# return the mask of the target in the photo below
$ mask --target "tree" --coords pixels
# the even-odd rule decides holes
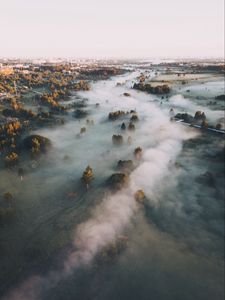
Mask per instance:
[[[143,152],[141,147],[137,147],[136,149],[135,147],[134,154],[135,158],[139,160],[140,158],[141,160],[142,154]]]
[[[5,158],[5,163],[6,167],[10,167],[13,166],[18,163],[19,158],[17,154],[14,152],[12,152],[8,154]]]
[[[201,124],[201,127],[204,128],[208,128],[208,122],[205,120],[203,120]]]
[[[113,135],[112,137],[112,141],[114,145],[122,145],[123,141],[123,136],[121,135]]]
[[[89,188],[89,184],[94,178],[94,174],[92,168],[89,166],[88,165],[86,169],[83,173],[83,175],[81,179],[83,180],[86,185],[87,189]]]
[[[141,203],[143,203],[143,202],[145,198],[145,194],[143,190],[141,189],[140,189],[136,191],[134,195],[135,200]]]
[[[222,126],[219,122],[217,125],[216,123],[216,128],[217,130],[221,130],[222,128]]]
[[[124,122],[123,122],[121,126],[121,130],[126,130],[126,126]]]

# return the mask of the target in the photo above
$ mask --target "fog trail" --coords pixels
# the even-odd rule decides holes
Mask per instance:
[[[133,146],[138,145],[142,147],[144,152],[143,156],[137,168],[131,173],[128,187],[121,190],[114,194],[106,196],[99,205],[92,209],[91,218],[79,225],[74,232],[73,244],[74,250],[70,252],[63,263],[62,269],[50,272],[44,276],[36,276],[28,279],[23,284],[3,298],[5,300],[28,300],[41,299],[41,292],[52,287],[62,279],[69,275],[80,266],[88,265],[99,251],[105,246],[116,239],[129,224],[139,207],[134,198],[134,193],[139,189],[143,189],[147,197],[154,201],[154,196],[158,187],[163,184],[166,177],[171,174],[171,166],[175,161],[182,149],[182,141],[196,136],[196,132],[181,126],[175,123],[171,123],[169,119],[168,113],[160,109],[156,104],[147,102],[152,97],[143,93],[139,93],[129,89],[130,81],[121,87],[116,87],[115,82],[120,81],[131,80],[136,77],[137,73],[127,76],[121,76],[109,81],[93,84],[91,91],[79,94],[88,98],[90,104],[99,103],[105,111],[105,114],[113,108],[118,109],[136,109],[140,118],[140,122],[133,137],[134,141]],[[105,116],[100,114],[95,116],[98,123],[102,122]],[[120,95],[126,91],[131,92],[131,97],[124,97]],[[132,155],[133,147],[131,150]]]
[[[183,110],[188,113],[194,116],[196,111],[201,111],[205,112],[207,119],[208,120],[213,123],[214,126],[216,122],[217,122],[222,118],[224,118],[224,111],[222,110],[212,110],[209,108],[205,106],[199,105],[190,100],[191,99],[186,98],[182,95],[176,95],[171,97],[169,102],[171,106],[176,108],[177,112],[181,112],[178,110],[180,108],[181,111]]]

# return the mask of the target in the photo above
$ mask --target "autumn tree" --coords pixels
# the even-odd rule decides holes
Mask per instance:
[[[94,174],[92,168],[89,166],[87,166],[87,167],[83,173],[82,180],[86,185],[87,189],[89,188],[89,184],[94,178]]]

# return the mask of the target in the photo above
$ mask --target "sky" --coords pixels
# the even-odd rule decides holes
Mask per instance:
[[[90,0],[0,0],[0,57],[18,57],[27,58],[32,57],[99,58],[141,58],[164,57],[178,58],[185,57],[224,57],[224,0]]]

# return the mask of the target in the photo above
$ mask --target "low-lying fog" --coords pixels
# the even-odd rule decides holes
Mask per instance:
[[[192,114],[197,110],[204,110],[210,121],[214,122],[223,116],[223,111],[213,111],[206,107],[202,108],[181,94],[173,95],[166,104],[161,105],[159,97],[131,90],[132,82],[139,73],[134,72],[110,80],[93,83],[90,91],[76,94],[82,99],[87,99],[88,118],[94,121],[94,125],[86,125],[86,119],[79,120],[69,116],[70,121],[61,127],[40,130],[38,133],[51,139],[53,147],[47,157],[42,159],[38,168],[27,174],[22,182],[10,171],[2,171],[1,189],[5,192],[9,190],[16,195],[17,221],[1,237],[1,241],[5,240],[8,259],[0,262],[5,267],[2,289],[5,300],[65,299],[115,299],[200,300],[223,299],[223,249],[224,222],[223,160],[217,158],[223,147],[223,137],[210,135],[170,121],[169,110],[173,106],[176,112],[186,111]],[[116,165],[120,159],[125,160],[132,159],[137,166],[130,175],[129,186],[115,193],[109,193],[105,187],[105,180],[113,173],[117,172]],[[136,110],[139,118],[134,132],[122,132],[120,126],[124,120],[108,121],[108,113],[117,110]],[[126,247],[114,260],[100,265],[95,263],[95,257],[107,245],[119,239],[126,239]],[[80,179],[84,170],[89,164],[93,169],[95,178],[87,191],[81,186]],[[145,205],[135,202],[134,193],[139,189],[143,189],[147,198]],[[123,146],[112,146],[112,134],[122,134],[124,138]],[[139,146],[143,148],[143,156],[139,162],[134,159],[133,150]],[[79,137],[80,128],[85,126],[87,131]],[[128,136],[132,137],[131,146],[127,142]],[[131,96],[124,96],[123,92],[129,92]],[[128,115],[125,119],[126,126],[129,120]],[[206,171],[212,175],[204,177]],[[119,81],[122,85],[116,85]]]

